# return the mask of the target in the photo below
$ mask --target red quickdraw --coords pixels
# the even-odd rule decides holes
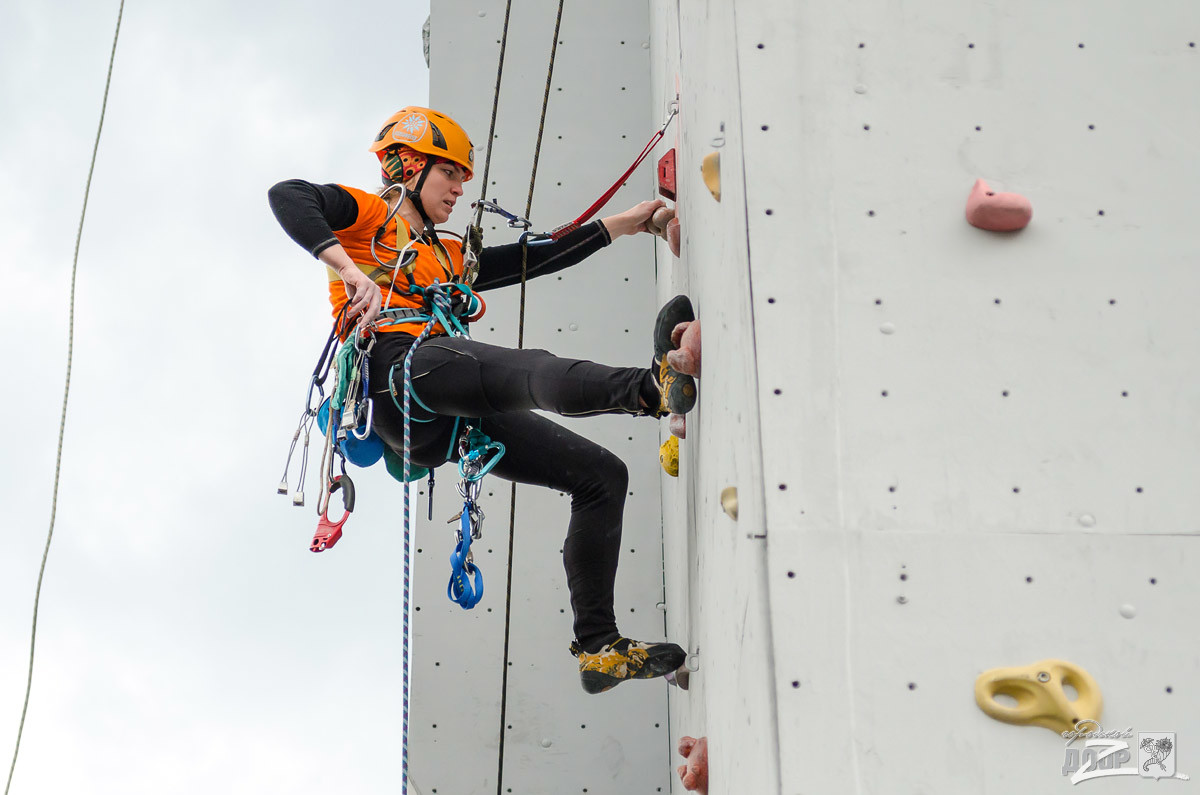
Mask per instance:
[[[335,545],[342,535],[342,529],[354,508],[355,496],[354,486],[349,476],[343,474],[335,477],[328,487],[325,500],[326,504],[310,546],[311,552],[321,552]],[[336,522],[330,520],[328,513],[333,493],[341,489],[344,509],[343,516]]]
[[[578,228],[585,223],[603,207],[624,184],[629,177],[644,160],[664,136],[669,125],[678,112],[678,108],[673,105],[670,115],[660,130],[655,133],[634,162],[618,180],[592,205],[581,215],[576,219],[553,230],[550,236],[553,240],[558,240]]]

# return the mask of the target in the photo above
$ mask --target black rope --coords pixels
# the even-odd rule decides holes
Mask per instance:
[[[15,746],[13,758],[5,789],[5,795],[9,793],[16,765],[30,698],[36,644],[38,609],[43,579],[55,524],[60,477],[63,445],[73,357],[74,317],[77,265],[88,199],[104,120],[123,11],[124,0],[120,1],[118,15],[106,80],[100,117],[84,192],[83,205],[76,239],[72,266],[69,305],[68,345],[66,374],[57,448],[50,523],[36,586],[31,635],[30,656],[27,684]]]
[[[502,672],[502,686],[497,794],[502,793],[505,731],[506,726],[507,688],[509,660],[513,567],[515,535],[516,499],[516,482],[511,484],[510,505],[510,518],[505,615],[504,650],[504,662]],[[564,5],[564,0],[559,0],[536,143],[524,218],[530,218],[535,187],[537,170],[542,142]],[[518,347],[523,349],[527,275],[527,241],[522,236],[522,259],[519,306]],[[505,31],[507,31],[508,19],[506,11]],[[496,84],[498,97],[499,79]],[[495,108],[493,114],[493,124],[495,119]]]
[[[480,203],[486,199],[486,195],[498,110],[498,105],[505,55],[511,10],[512,0],[507,0],[499,56],[492,111],[485,157],[485,162],[481,184]]]

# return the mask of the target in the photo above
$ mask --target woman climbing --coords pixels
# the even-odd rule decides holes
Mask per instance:
[[[438,324],[429,339],[417,347],[412,360],[411,461],[428,469],[458,458],[457,417],[478,418],[487,435],[507,448],[492,472],[507,480],[550,488],[571,494],[571,513],[563,551],[576,637],[569,650],[578,658],[583,688],[590,693],[605,692],[626,679],[661,677],[682,665],[686,654],[677,644],[634,641],[621,635],[615,622],[614,591],[628,474],[625,464],[610,451],[532,412],[534,408],[572,417],[617,413],[645,416],[687,412],[695,401],[694,383],[659,363],[665,346],[658,339],[652,368],[616,367],[557,357],[543,350],[511,349],[454,336]],[[412,319],[423,311],[422,298],[407,287],[465,280],[462,243],[438,237],[435,226],[446,221],[473,173],[473,147],[465,131],[449,117],[428,108],[406,107],[388,119],[370,147],[380,160],[384,188],[377,194],[335,184],[318,185],[300,180],[283,181],[269,190],[270,205],[286,234],[326,265],[334,317],[359,318],[359,329],[376,332],[369,367],[376,433],[395,452],[404,451],[403,414],[392,397],[403,394],[403,361],[426,321]],[[647,201],[619,214],[583,225],[558,240],[526,247],[526,278],[544,276],[576,264],[619,237],[645,231],[647,221],[663,202]],[[518,243],[481,249],[474,291],[517,284],[521,281],[522,245]],[[669,335],[681,306],[674,300],[659,317],[655,336]],[[390,250],[399,253],[382,267],[374,255]]]

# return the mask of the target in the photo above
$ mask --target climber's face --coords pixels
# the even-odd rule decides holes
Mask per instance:
[[[463,186],[465,171],[460,165],[450,162],[439,162],[430,171],[421,190],[421,199],[426,213],[435,224],[441,224],[447,221],[459,197],[463,195]]]

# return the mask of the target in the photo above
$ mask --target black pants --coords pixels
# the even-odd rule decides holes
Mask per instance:
[[[617,413],[643,414],[640,399],[656,406],[659,396],[648,368],[614,368],[587,361],[559,358],[543,350],[515,350],[459,338],[438,336],[420,345],[412,358],[413,391],[425,408],[412,401],[411,454],[413,462],[430,468],[459,458],[453,438],[456,417],[478,418],[485,434],[506,446],[506,453],[491,473],[510,481],[546,487],[571,494],[571,514],[563,550],[576,636],[586,648],[617,631],[614,609],[614,586],[619,554],[628,474],[625,464],[609,450],[531,411],[536,408],[570,417]],[[375,430],[396,452],[403,452],[403,415],[393,402],[388,385],[402,402],[404,358],[414,338],[402,333],[380,334],[371,358],[371,379],[375,408]]]

